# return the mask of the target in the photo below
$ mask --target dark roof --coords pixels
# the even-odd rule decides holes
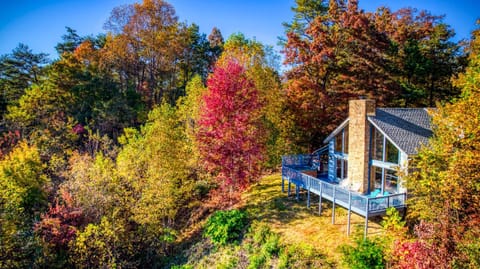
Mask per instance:
[[[425,108],[377,108],[375,116],[369,116],[367,119],[381,131],[398,147],[408,155],[412,155],[416,154],[421,145],[428,145],[428,138],[432,136],[431,120],[430,116]]]

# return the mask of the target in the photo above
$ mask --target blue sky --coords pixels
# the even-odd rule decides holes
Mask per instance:
[[[65,32],[65,26],[76,29],[80,35],[97,34],[103,32],[103,25],[114,7],[135,2],[134,0],[0,0],[1,5],[0,16],[0,54],[10,53],[20,42],[26,44],[36,52],[45,52],[50,54],[51,58],[56,58],[54,47]],[[214,26],[218,27],[225,38],[236,32],[243,32],[247,38],[255,38],[264,44],[273,45],[277,44],[277,37],[283,35],[282,22],[291,21],[293,14],[289,8],[294,5],[294,0],[166,0],[175,7],[179,20],[198,24],[201,31],[208,35]],[[451,25],[457,33],[457,39],[468,38],[475,25],[475,20],[480,17],[480,0],[389,0],[360,0],[360,7],[367,11],[372,11],[382,5],[388,6],[393,10],[408,6],[420,9],[426,9],[437,15],[446,14],[445,22]]]

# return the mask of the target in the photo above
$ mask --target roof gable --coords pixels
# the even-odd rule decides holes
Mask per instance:
[[[348,118],[338,126],[328,137],[324,139],[323,143],[328,143],[329,139],[330,140],[343,130],[343,128],[345,128],[349,121],[349,118]]]
[[[377,108],[374,116],[368,116],[369,122],[385,135],[397,147],[408,155],[413,155],[417,154],[420,147],[428,144],[428,140],[433,134],[431,126],[431,118],[426,108]],[[332,139],[349,123],[349,117],[344,122],[337,127],[323,142],[327,143]]]
[[[388,137],[397,147],[408,155],[416,155],[421,145],[428,145],[428,140],[433,134],[431,127],[431,120],[430,116],[425,108],[377,108],[375,116],[369,116],[368,119],[371,123]]]

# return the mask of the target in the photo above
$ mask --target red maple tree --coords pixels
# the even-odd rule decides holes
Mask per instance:
[[[221,66],[217,66],[207,82],[208,91],[203,99],[204,103],[200,110],[199,127],[197,135],[201,157],[207,170],[214,175],[218,183],[217,194],[224,200],[231,204],[237,200],[238,194],[248,186],[259,175],[264,146],[261,124],[258,111],[261,106],[258,96],[258,92],[253,81],[248,78],[243,67],[233,60]]]

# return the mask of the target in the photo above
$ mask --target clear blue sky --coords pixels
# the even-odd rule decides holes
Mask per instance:
[[[135,0],[0,0],[0,54],[10,53],[20,42],[26,44],[36,52],[45,52],[50,54],[51,58],[56,58],[54,47],[65,32],[65,26],[76,29],[80,35],[97,34],[103,32],[103,25],[114,7],[135,2]],[[255,38],[264,44],[273,45],[277,44],[277,37],[283,35],[282,22],[291,21],[293,14],[289,8],[294,5],[294,0],[166,0],[175,7],[179,20],[199,24],[201,32],[209,34],[213,26],[218,27],[225,38],[236,32],[243,32],[247,38]],[[388,6],[393,10],[408,6],[420,9],[426,9],[437,15],[446,14],[445,22],[451,25],[457,33],[457,39],[468,38],[475,25],[476,18],[480,18],[480,0],[360,0],[360,6],[367,11],[372,11],[382,5]]]

